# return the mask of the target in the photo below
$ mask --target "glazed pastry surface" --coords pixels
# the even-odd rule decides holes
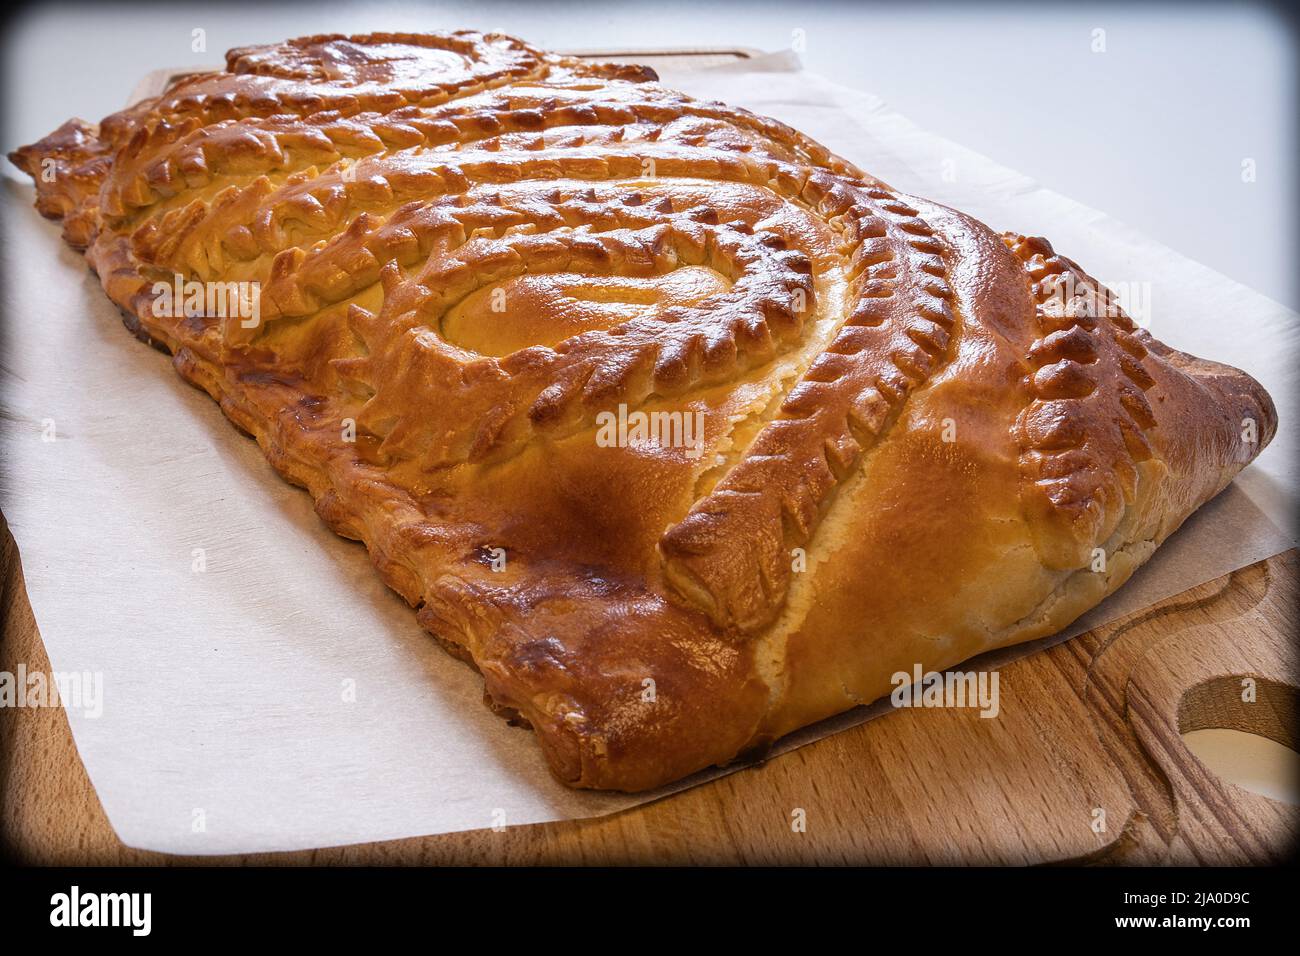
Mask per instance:
[[[647,68],[591,64],[542,52],[508,36],[461,34],[320,36],[229,52],[225,71],[195,76],[94,126],[75,119],[10,158],[34,178],[39,211],[61,221],[135,334],[171,353],[174,366],[258,442],[280,475],[310,491],[320,515],[339,534],[364,542],[382,578],[411,604],[424,628],[483,675],[488,704],[533,729],[555,774],[570,786],[643,790],[758,751],[788,732],[890,692],[894,673],[948,668],[976,654],[1057,632],[1114,590],[1200,505],[1219,492],[1273,437],[1277,417],[1267,393],[1245,373],[1167,348],[1131,322],[1106,290],[1042,239],[995,232],[961,213],[894,190],[784,124],[665,89]]]

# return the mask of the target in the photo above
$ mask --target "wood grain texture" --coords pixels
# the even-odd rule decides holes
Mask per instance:
[[[1016,864],[1056,862],[1222,864],[1269,863],[1286,856],[1300,828],[1300,810],[1224,783],[1199,764],[1182,742],[1181,731],[1224,726],[1262,734],[1294,747],[1296,712],[1296,597],[1300,555],[1294,550],[1188,591],[1170,600],[1000,669],[1001,714],[984,720],[974,710],[936,709],[900,711],[654,804],[596,820],[490,830],[291,853],[212,857],[177,857],[129,848],[116,839],[86,774],[61,709],[0,709],[0,839],[9,858],[32,864],[154,865],[167,864],[391,865],[418,864]],[[6,525],[3,529],[0,670],[50,670],[28,600],[15,545]],[[1256,702],[1241,701],[1241,677],[1256,680]],[[1105,811],[1106,832],[1093,831],[1096,809]],[[791,826],[797,809],[807,822],[803,833]]]

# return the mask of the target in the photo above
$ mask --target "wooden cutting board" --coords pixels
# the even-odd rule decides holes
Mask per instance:
[[[1116,863],[1239,864],[1281,862],[1300,830],[1300,810],[1221,781],[1189,752],[1181,733],[1215,726],[1257,733],[1295,749],[1300,702],[1295,644],[1300,554],[1291,550],[1000,669],[1001,716],[993,721],[959,709],[905,709],[656,803],[603,818],[278,854],[184,858],[127,848],[112,831],[75,748],[63,710],[0,710],[0,849],[28,863],[115,865],[174,863],[325,864],[984,864],[1077,861]],[[6,524],[0,530],[0,671],[51,670],[25,592],[20,561]],[[753,56],[758,51],[710,49],[679,51],[583,51],[580,55],[676,68],[709,66]],[[185,70],[160,70],[145,77],[131,100],[156,95]],[[1256,701],[1242,702],[1242,678],[1255,680]]]
[[[0,709],[0,849],[27,863],[115,865],[174,863],[325,864],[1018,864],[1078,861],[1132,864],[1262,864],[1282,861],[1300,830],[1300,810],[1221,781],[1197,761],[1180,736],[1189,730],[1220,726],[1252,732],[1297,747],[1296,646],[1300,554],[1293,549],[1000,669],[1001,715],[992,721],[960,709],[904,709],[656,803],[603,818],[278,854],[184,858],[127,848],[113,832],[79,759],[62,709]],[[7,525],[0,526],[0,670],[51,670],[24,588],[20,561]],[[1241,678],[1255,679],[1256,702],[1241,702]]]

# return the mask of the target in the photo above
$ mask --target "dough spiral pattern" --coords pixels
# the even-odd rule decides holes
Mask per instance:
[[[38,206],[86,256],[132,332],[170,352],[178,372],[213,396],[284,477],[307,488],[331,528],[364,542],[384,580],[414,606],[424,627],[482,673],[489,704],[534,729],[554,773],[573,786],[644,789],[760,749],[789,731],[885,693],[895,669],[936,668],[1058,629],[1115,589],[1190,512],[1221,488],[1271,438],[1277,417],[1265,392],[1245,374],[1170,350],[1133,325],[1097,283],[1041,239],[995,234],[972,218],[895,190],[782,123],[664,89],[647,68],[578,62],[496,34],[317,36],[229,52],[225,71],[197,75],[96,125],[75,120],[10,157],[36,180]],[[693,449],[638,439],[606,447],[598,423],[611,416],[699,416]],[[170,283],[256,288],[257,315],[158,308]],[[1114,557],[1103,575],[1088,566],[1098,546]],[[1243,445],[1242,418],[1259,423],[1259,442]]]

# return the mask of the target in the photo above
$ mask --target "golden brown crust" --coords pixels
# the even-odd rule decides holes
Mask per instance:
[[[180,374],[209,392],[286,478],[307,488],[332,529],[364,542],[384,580],[416,608],[422,625],[481,671],[490,703],[533,727],[556,775],[573,786],[644,790],[749,751],[812,721],[882,695],[896,670],[932,669],[1058,629],[1120,585],[1158,544],[1266,445],[1277,424],[1269,397],[1245,374],[1174,352],[1133,326],[1102,287],[1040,239],[996,235],[967,216],[894,191],[782,124],[663,89],[645,69],[587,64],[544,53],[507,37],[465,34],[322,36],[230,52],[225,72],[194,77],[93,127],[76,120],[10,158],[35,178],[39,211],[61,220],[135,333],[167,348]],[[176,279],[218,286],[249,282],[261,293],[256,318],[159,308]],[[673,423],[670,431],[608,441],[611,417],[642,414]]]

